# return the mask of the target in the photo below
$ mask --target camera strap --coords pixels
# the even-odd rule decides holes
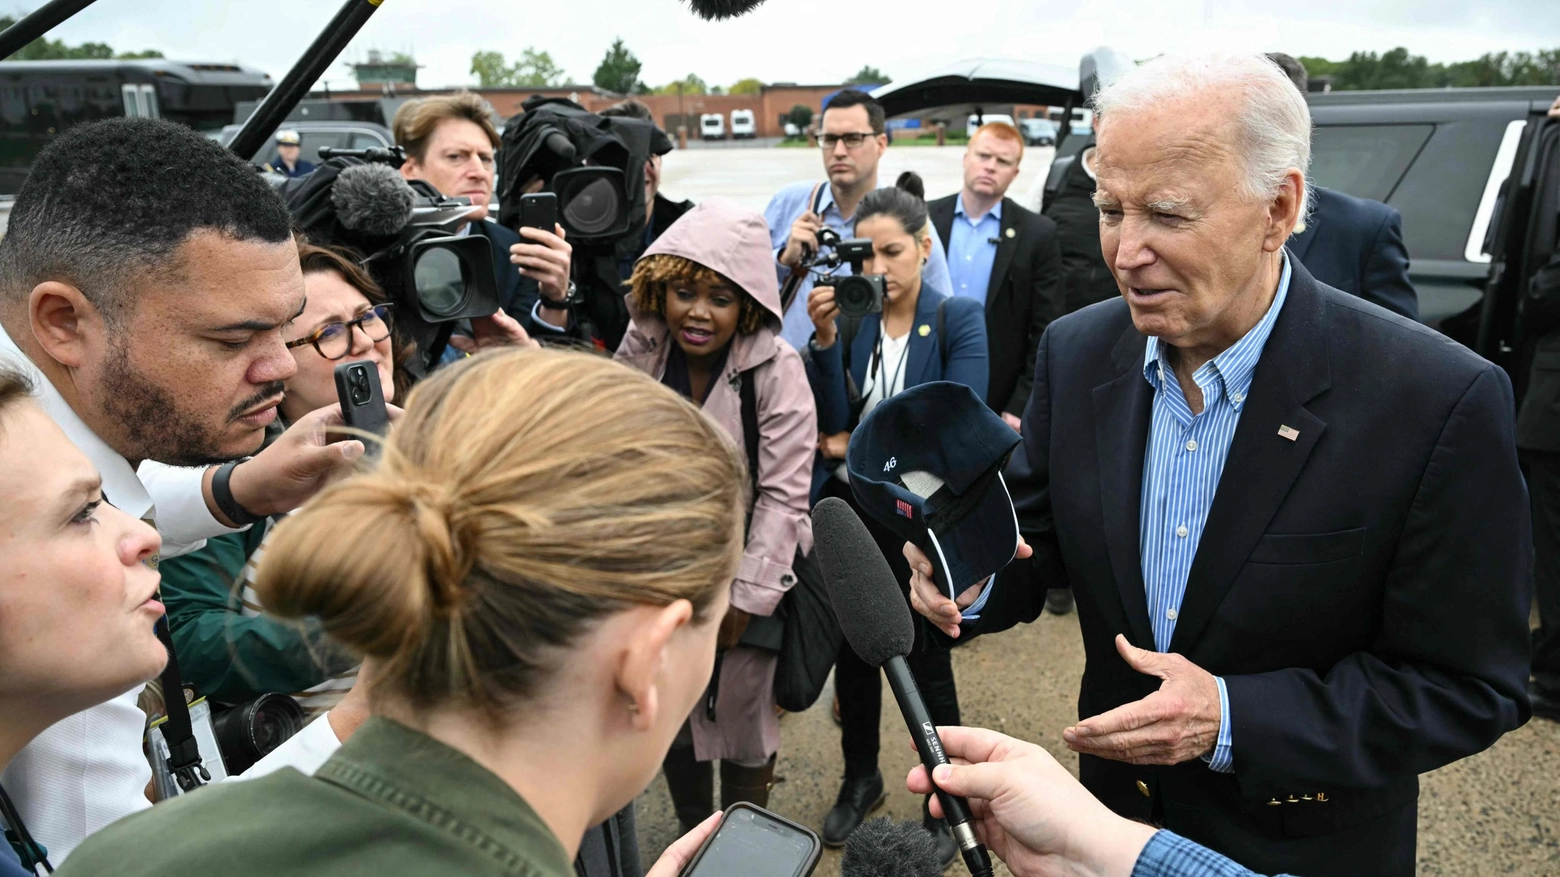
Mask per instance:
[[[210,774],[203,763],[185,698],[176,655],[165,615],[158,619],[155,626],[156,634],[168,653],[168,661],[160,676],[166,720],[162,732],[169,749],[168,766],[182,792],[188,792],[210,781]]]
[[[801,284],[806,275],[806,271],[799,271],[793,270],[783,283],[781,291],[781,314],[787,313],[799,290]],[[820,210],[822,194],[827,181],[815,185],[809,198],[810,211],[821,216]]]

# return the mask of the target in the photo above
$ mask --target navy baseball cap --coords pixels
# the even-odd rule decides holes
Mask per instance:
[[[877,405],[852,433],[846,459],[852,491],[859,505],[881,524],[923,550],[933,562],[935,582],[950,598],[999,571],[1015,558],[1020,536],[1016,516],[1001,471],[1021,437],[967,386],[951,382],[933,382],[912,387]]]

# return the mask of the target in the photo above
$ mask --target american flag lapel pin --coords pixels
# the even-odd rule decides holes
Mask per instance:
[[[1281,425],[1277,432],[1279,436],[1292,442],[1297,440],[1300,432],[1296,429],[1287,425]]]

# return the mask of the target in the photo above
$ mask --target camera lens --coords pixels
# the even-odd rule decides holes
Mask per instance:
[[[414,276],[417,293],[422,304],[428,311],[437,314],[452,314],[460,308],[465,298],[465,282],[460,258],[452,250],[436,247],[425,250],[417,257],[414,269]]]
[[[240,774],[299,731],[305,722],[302,710],[290,696],[276,693],[268,693],[255,700],[235,706],[215,715],[213,719],[213,730],[229,775]]]
[[[835,288],[835,301],[842,315],[849,317],[859,317],[882,311],[882,278],[874,276],[846,276],[837,281]]]
[[[572,195],[563,207],[563,215],[566,222],[579,232],[586,234],[597,234],[605,231],[613,226],[623,209],[617,190],[605,179],[596,179],[587,184]]]

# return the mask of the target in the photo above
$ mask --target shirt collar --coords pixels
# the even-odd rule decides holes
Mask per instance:
[[[1272,303],[1262,319],[1233,345],[1199,368],[1192,378],[1199,387],[1206,387],[1216,376],[1222,379],[1225,395],[1237,411],[1241,410],[1247,397],[1257,363],[1287,296],[1292,272],[1287,251],[1284,251],[1280,280]],[[1145,378],[1156,390],[1161,389],[1161,375],[1172,367],[1164,358],[1164,345],[1155,336],[1148,336],[1146,345],[1143,369]]]
[[[530,805],[505,781],[461,752],[418,731],[382,717],[370,717],[315,774],[316,778],[344,787],[396,810],[423,810],[430,805],[450,816],[446,825],[462,823],[521,859],[534,859],[543,874],[574,874],[565,849]],[[468,842],[477,842],[468,831],[461,833]]]
[[[955,200],[955,215],[968,217],[968,215],[965,209],[962,190],[959,195]],[[1000,222],[1002,215],[1002,199],[999,199],[993,207],[985,216],[993,217]],[[983,215],[982,222],[986,218]]]
[[[75,445],[85,454],[101,476],[104,496],[118,509],[137,518],[145,519],[153,514],[152,501],[144,486],[128,461],[93,432],[70,406],[41,370],[24,354],[5,330],[0,325],[0,357],[28,376],[34,387],[34,396],[46,413]]]

